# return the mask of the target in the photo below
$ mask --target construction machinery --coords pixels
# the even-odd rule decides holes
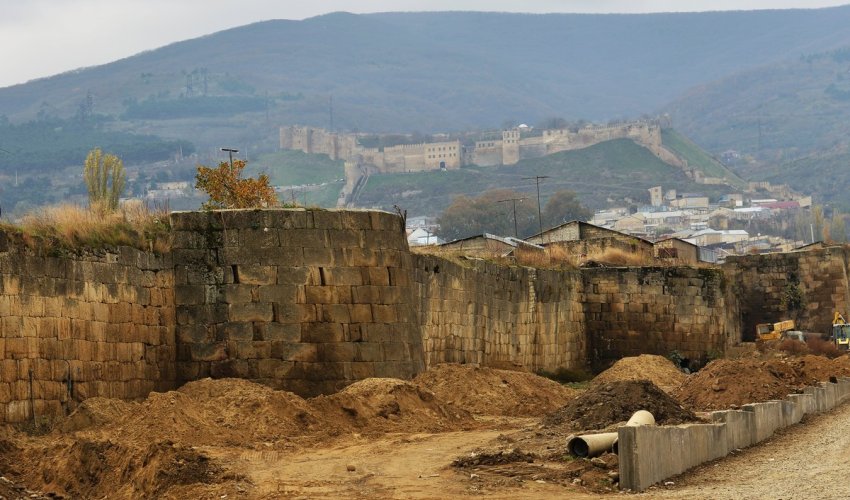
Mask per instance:
[[[784,332],[795,329],[795,322],[792,320],[784,320],[774,323],[762,323],[756,325],[756,336],[758,340],[766,341],[773,340],[778,340],[782,337]]]
[[[850,324],[848,324],[843,316],[840,312],[836,311],[834,314],[831,339],[839,349],[844,350],[850,349]]]

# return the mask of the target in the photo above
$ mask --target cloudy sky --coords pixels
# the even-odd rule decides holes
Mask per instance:
[[[0,74],[0,87],[11,85],[81,67],[102,64],[146,50],[228,28],[268,19],[300,19],[335,11],[364,12],[443,10],[497,11],[524,12],[625,13],[826,7],[847,4],[849,0],[515,0],[180,0],[0,0],[0,56],[3,70]]]

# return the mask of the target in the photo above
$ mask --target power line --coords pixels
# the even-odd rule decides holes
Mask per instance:
[[[541,179],[548,179],[550,176],[541,176],[537,176],[529,177],[524,177],[521,179],[526,180],[535,179],[536,183],[537,191],[537,197],[539,228],[539,232],[541,235],[543,231],[542,218],[540,199],[540,194],[539,183]]]
[[[516,202],[524,200],[528,198],[509,198],[511,199],[498,200],[498,203],[511,202],[513,207],[513,217],[514,221],[515,231],[514,237],[518,239],[518,231],[516,211]]]

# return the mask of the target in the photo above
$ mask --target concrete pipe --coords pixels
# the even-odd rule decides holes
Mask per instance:
[[[628,426],[653,425],[656,423],[653,415],[649,412],[645,410],[637,410],[630,418],[625,425]]]
[[[650,412],[643,410],[639,410],[634,413],[626,423],[625,426],[655,425],[655,418]],[[618,439],[615,439],[612,445],[612,451],[616,454],[618,454]]]
[[[611,451],[613,444],[616,440],[618,435],[615,431],[610,433],[591,434],[569,437],[567,443],[567,448],[569,453],[574,457],[587,458],[592,458],[606,452]]]

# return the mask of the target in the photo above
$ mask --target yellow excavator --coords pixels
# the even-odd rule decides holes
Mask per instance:
[[[850,324],[848,324],[841,313],[835,310],[833,321],[832,332],[831,339],[839,349],[844,350],[850,349]]]
[[[757,339],[763,341],[778,340],[782,337],[783,333],[795,329],[795,322],[792,320],[785,320],[775,323],[762,323],[756,325],[756,331]]]

